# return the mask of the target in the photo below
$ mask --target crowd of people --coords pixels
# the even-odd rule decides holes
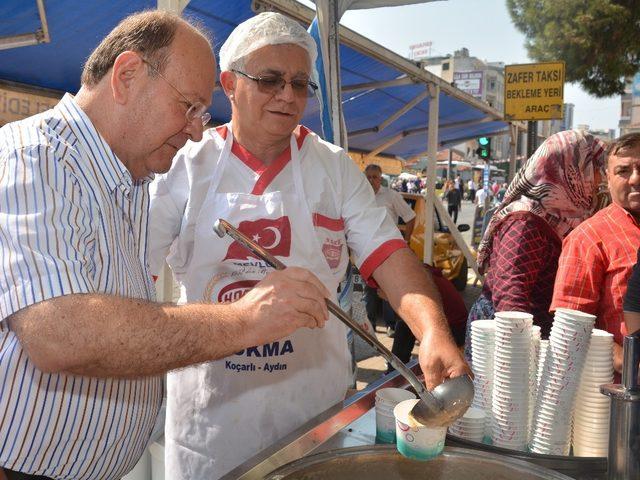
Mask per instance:
[[[464,183],[459,175],[443,183],[442,199],[447,203],[449,214],[455,223],[465,198],[474,197],[476,207],[490,207],[488,220],[478,251],[477,259],[480,270],[484,275],[484,283],[480,294],[469,310],[467,324],[465,356],[470,361],[471,351],[468,336],[472,321],[492,318],[496,311],[521,311],[531,313],[544,338],[548,337],[553,321],[553,313],[558,308],[573,309],[596,315],[596,327],[614,334],[613,366],[618,374],[622,368],[622,341],[624,334],[640,330],[640,182],[640,134],[628,134],[607,144],[590,134],[579,130],[556,133],[548,138],[525,163],[510,184],[493,181],[488,188],[478,188],[473,178]]]
[[[568,308],[596,315],[596,327],[610,332],[615,338],[613,357],[615,371],[620,374],[622,367],[622,340],[624,335],[637,330],[640,325],[635,319],[640,291],[630,280],[640,247],[640,134],[627,134],[608,144],[585,132],[575,130],[557,133],[548,138],[525,163],[507,189],[503,201],[493,214],[478,250],[478,264],[485,277],[482,292],[470,310],[467,333],[473,320],[493,318],[493,312],[511,310],[531,313],[544,338],[548,337],[553,321],[553,312],[559,308]],[[625,311],[629,312],[631,328],[625,324]],[[470,359],[470,346],[467,338],[466,356]]]

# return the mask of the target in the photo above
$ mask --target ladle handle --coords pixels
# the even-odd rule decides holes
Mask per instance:
[[[339,307],[329,299],[325,299],[326,304],[330,312],[345,324],[352,329],[365,341],[379,352],[409,383],[416,391],[420,399],[427,403],[430,407],[438,408],[437,401],[430,392],[428,392],[424,386],[410,369],[406,367],[404,363],[384,346],[379,340],[371,335],[366,331]],[[286,266],[262,247],[258,245],[224,219],[219,219],[214,226],[215,232],[221,237],[228,235],[277,270],[284,270]]]

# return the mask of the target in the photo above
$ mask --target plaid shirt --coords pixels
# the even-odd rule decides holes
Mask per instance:
[[[494,237],[483,293],[486,298],[492,301],[495,311],[521,311],[531,313],[534,317],[534,323],[541,327],[543,338],[548,338],[553,320],[549,312],[554,280],[561,248],[560,239],[543,219],[529,212],[516,212],[505,217],[497,228]]]
[[[623,299],[626,292],[628,280],[636,260],[636,255],[640,242],[640,227],[632,215],[617,204],[612,204],[581,224],[565,238],[556,278],[551,310],[561,307],[583,311],[597,316],[596,327],[607,331],[613,334],[617,343],[622,345],[622,339],[625,333],[623,319]]]

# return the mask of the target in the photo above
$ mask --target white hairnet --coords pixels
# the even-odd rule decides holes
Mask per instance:
[[[220,71],[227,71],[237,66],[238,61],[244,58],[251,53],[265,46],[283,44],[295,44],[305,49],[310,59],[310,68],[314,69],[317,51],[315,42],[308,32],[296,21],[284,15],[273,12],[263,12],[247,20],[236,27],[221,47],[220,52]]]

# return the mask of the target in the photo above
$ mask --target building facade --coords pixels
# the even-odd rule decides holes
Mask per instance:
[[[453,55],[417,58],[412,59],[420,62],[425,69],[451,83],[457,88],[486,103],[493,108],[502,112],[504,108],[504,62],[487,62],[475,57],[471,56],[467,48],[462,48],[453,53]],[[503,135],[492,138],[492,160],[500,161],[509,158],[509,135]],[[471,152],[468,158],[472,158],[477,145],[475,141],[469,141],[466,147],[458,145],[458,148]]]
[[[625,91],[621,97],[621,113],[619,123],[620,135],[632,133],[640,132],[640,72],[633,77],[627,77],[625,80]]]

